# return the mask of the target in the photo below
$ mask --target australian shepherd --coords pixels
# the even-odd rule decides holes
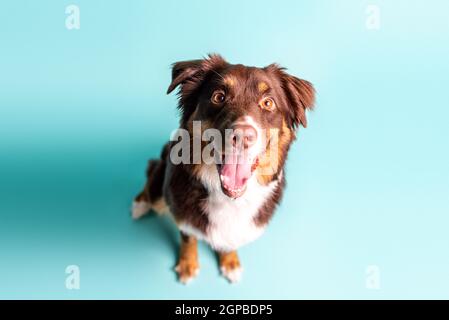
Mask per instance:
[[[217,252],[221,273],[232,283],[240,280],[242,269],[236,250],[261,236],[268,224],[282,195],[285,184],[284,166],[289,148],[296,136],[298,127],[307,127],[306,111],[313,107],[315,98],[314,88],[309,82],[288,74],[285,69],[275,64],[260,68],[228,63],[220,55],[209,55],[206,59],[178,62],[174,64],[172,70],[172,81],[168,88],[169,94],[179,86],[179,108],[181,114],[179,128],[163,149],[159,159],[150,160],[147,172],[147,180],[143,190],[135,198],[132,210],[133,218],[137,219],[151,210],[170,215],[180,230],[181,238],[179,259],[175,269],[182,283],[187,283],[197,275],[199,270],[197,240],[204,240]]]

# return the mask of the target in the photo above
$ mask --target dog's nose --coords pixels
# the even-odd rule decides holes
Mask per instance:
[[[251,147],[256,144],[257,138],[257,132],[255,128],[253,126],[245,124],[241,124],[233,127],[232,142],[233,146],[239,147],[243,146],[243,148],[247,149]]]

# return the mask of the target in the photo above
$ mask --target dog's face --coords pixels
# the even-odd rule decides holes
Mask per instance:
[[[213,55],[206,59],[174,63],[173,70],[173,77],[168,93],[181,84],[180,93],[181,127],[191,130],[193,121],[200,121],[202,125],[202,132],[213,127],[221,133],[219,141],[214,137],[216,164],[223,192],[228,196],[234,198],[240,197],[245,191],[248,180],[255,174],[260,183],[267,183],[276,177],[283,165],[289,146],[294,139],[296,128],[300,125],[306,128],[306,109],[312,108],[314,101],[314,89],[310,83],[287,74],[284,70],[276,65],[260,68],[228,64],[221,56]]]

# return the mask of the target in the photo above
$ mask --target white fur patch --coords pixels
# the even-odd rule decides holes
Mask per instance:
[[[205,202],[205,209],[208,213],[209,226],[205,234],[201,232],[190,225],[182,223],[178,227],[184,232],[206,241],[216,250],[221,251],[232,251],[258,238],[263,233],[265,226],[260,227],[255,224],[254,219],[257,215],[261,207],[277,187],[278,181],[274,181],[265,186],[258,184],[255,174],[250,178],[247,184],[247,190],[240,198],[233,199],[225,195],[222,191],[217,169],[215,165],[204,165],[200,171],[200,179],[209,192],[209,196]]]
[[[147,213],[151,208],[151,207],[150,203],[143,201],[138,201],[140,202],[134,201],[133,201],[131,210],[132,214],[132,218],[137,220]]]
[[[253,146],[249,148],[248,154],[250,159],[253,159],[259,155],[263,150],[265,148],[264,143],[266,143],[263,139],[264,135],[262,134],[262,130],[255,120],[250,116],[245,116],[240,120],[233,124],[236,125],[249,125],[253,127],[256,130],[257,134],[257,138],[256,142]]]
[[[179,276],[179,280],[182,284],[186,285],[190,283],[190,282],[198,276],[200,268],[199,270],[199,268],[195,269],[195,270],[192,276],[188,276],[180,275],[181,269],[179,265],[175,267],[175,271],[177,272]]]
[[[232,283],[236,283],[240,281],[242,276],[243,270],[243,268],[242,267],[238,267],[234,269],[230,270],[226,269],[225,267],[221,267],[221,271],[224,277],[230,281]]]

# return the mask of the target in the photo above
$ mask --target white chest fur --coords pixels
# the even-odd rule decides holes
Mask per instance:
[[[263,233],[265,226],[257,226],[254,221],[261,207],[275,189],[279,181],[274,181],[265,186],[260,185],[254,175],[248,182],[246,192],[240,198],[232,199],[226,196],[221,190],[217,172],[215,168],[210,168],[202,171],[201,179],[209,192],[209,196],[204,205],[204,209],[208,214],[209,225],[207,231],[204,233],[187,224],[182,224],[178,226],[183,232],[193,235],[209,243],[215,250],[226,251],[232,251],[256,239]]]

